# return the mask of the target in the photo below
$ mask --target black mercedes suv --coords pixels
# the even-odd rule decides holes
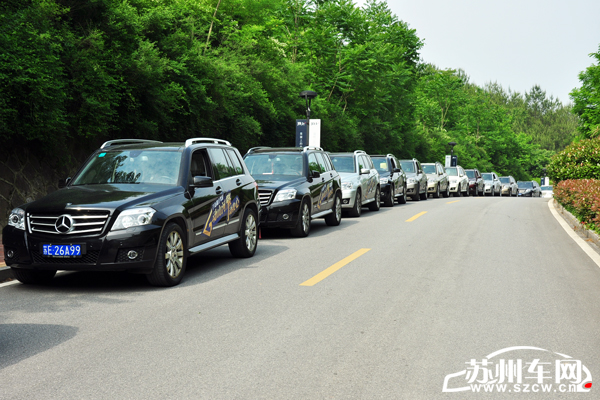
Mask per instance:
[[[406,175],[402,169],[399,160],[392,154],[385,155],[372,155],[370,156],[380,176],[381,196],[383,202],[386,207],[392,207],[397,198],[399,204],[405,204],[407,200],[407,182]]]
[[[108,141],[95,151],[74,176],[61,182],[62,189],[13,210],[2,236],[6,264],[11,267],[16,278],[23,283],[39,283],[52,279],[57,270],[92,271],[117,270],[146,274],[148,281],[155,286],[173,286],[180,282],[185,273],[187,256],[227,243],[233,256],[250,257],[255,254],[260,210],[256,183],[249,173],[238,151],[225,140],[207,138],[194,138],[182,143],[165,143],[147,140],[127,139]]]
[[[338,173],[335,169],[328,154],[318,147],[290,148],[274,148],[262,147],[250,149],[244,157],[245,162],[251,174],[257,182],[259,189],[259,194],[262,211],[260,223],[262,227],[277,227],[290,229],[293,236],[304,237],[309,234],[312,219],[324,217],[327,225],[336,226],[340,224],[342,216],[342,201],[341,180]]]

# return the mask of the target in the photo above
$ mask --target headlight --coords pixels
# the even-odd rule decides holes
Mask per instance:
[[[380,178],[380,184],[383,185],[388,183],[388,179],[386,178]]]
[[[489,184],[485,184],[485,188],[487,189],[491,188],[491,185]]]
[[[25,214],[24,210],[19,208],[14,208],[11,212],[8,219],[8,225],[9,225],[21,230],[25,230]]]
[[[296,196],[297,191],[294,189],[286,189],[278,192],[273,201],[273,202],[277,202],[294,199]]]
[[[353,188],[353,186],[352,182],[342,182],[342,190],[349,190]]]
[[[144,207],[140,208],[129,209],[124,211],[119,214],[116,221],[111,230],[112,231],[127,229],[127,228],[132,227],[147,225],[151,222],[152,217],[156,211],[152,208],[148,207]]]
[[[408,178],[407,181],[408,184],[414,184],[416,182],[415,178]]]

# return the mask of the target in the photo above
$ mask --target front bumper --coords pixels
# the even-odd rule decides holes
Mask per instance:
[[[408,183],[406,192],[408,196],[413,196],[417,194],[416,191],[417,184],[415,183]]]
[[[504,194],[512,195],[512,189],[510,187],[506,188],[503,187],[501,190],[501,195],[506,195]]]
[[[25,231],[7,225],[3,230],[3,239],[5,261],[8,267],[41,270],[101,271],[126,271],[144,273],[150,273],[154,267],[162,227],[155,225],[147,225],[109,233],[99,237],[80,236],[58,237],[58,235],[32,235]],[[81,257],[71,258],[47,257],[42,254],[42,244],[80,244],[85,245],[86,252]],[[128,258],[128,253],[133,250],[139,255],[133,259]],[[12,257],[7,256],[12,253]]]
[[[528,192],[524,192],[523,190],[523,192],[519,191],[518,194],[519,197],[533,197],[533,193],[532,191]]]
[[[300,213],[301,200],[297,199],[283,201],[274,203],[267,206],[261,206],[260,227],[273,228],[277,227],[284,228],[292,228],[296,226],[298,219],[299,211]]]
[[[355,203],[357,191],[357,187],[352,189],[346,189],[342,191],[342,208],[344,209],[353,208]]]
[[[459,182],[450,182],[449,185],[449,192],[454,193],[456,193],[460,191],[460,186]]]
[[[427,192],[430,193],[436,193],[436,190],[438,186],[438,182],[434,182],[430,183],[428,182],[427,188]]]
[[[484,193],[491,193],[495,192],[493,186],[487,187],[489,186],[485,186],[484,189]]]
[[[380,194],[382,199],[389,199],[392,194],[391,193],[391,186],[389,182],[388,182],[384,184],[380,184]]]

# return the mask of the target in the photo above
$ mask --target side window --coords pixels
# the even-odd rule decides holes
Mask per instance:
[[[240,175],[244,174],[244,171],[240,161],[236,153],[233,149],[227,149],[226,151],[229,156],[229,158],[233,167],[233,171],[234,175]]]
[[[359,174],[362,169],[366,168],[366,164],[365,166],[363,158],[362,156],[357,156],[357,158],[359,166]]]
[[[202,150],[196,150],[192,155],[190,170],[192,177],[197,176],[209,176],[208,169],[206,166],[205,158],[204,154]]]
[[[334,168],[330,158],[328,154],[322,154],[322,155],[325,160],[328,172],[334,170]]]
[[[208,151],[213,169],[214,176],[214,180],[219,180],[224,179],[228,177],[233,176],[233,168],[230,164],[225,154],[222,149],[218,148],[209,148]]]
[[[320,171],[320,167],[318,163],[316,158],[315,153],[311,153],[308,155],[309,169],[311,171],[321,172]]]
[[[321,153],[315,153],[317,161],[319,165],[319,172],[321,173],[325,173],[327,169],[325,162]]]

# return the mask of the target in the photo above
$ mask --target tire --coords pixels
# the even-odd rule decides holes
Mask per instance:
[[[448,198],[450,195],[449,187],[449,183],[447,183],[446,187],[446,191],[442,194],[444,198]]]
[[[390,193],[389,195],[384,202],[384,206],[389,207],[393,207],[394,205],[395,200],[394,193],[394,186],[392,183],[390,186]]]
[[[330,226],[337,226],[341,223],[342,215],[342,209],[341,205],[342,203],[341,194],[339,194],[335,196],[335,197],[333,209],[333,213],[328,215],[324,218],[327,225]]]
[[[406,189],[407,191],[407,189],[405,185],[404,188],[402,196],[398,198],[398,203],[401,204],[406,204],[407,200]]]
[[[436,187],[436,191],[434,195],[434,198],[440,198],[441,194],[440,196],[440,185],[438,182],[438,185]]]
[[[420,197],[419,190],[420,192],[420,184],[415,187],[415,192],[416,194],[412,196],[412,200],[416,201],[420,201],[421,198]]]
[[[356,217],[360,217],[362,210],[362,201],[361,192],[359,188],[356,193],[356,197],[355,199],[354,206],[348,213],[349,216]]]
[[[240,238],[228,244],[230,252],[234,257],[241,258],[248,258],[254,255],[257,247],[258,231],[258,225],[255,211],[253,209],[247,208],[244,214],[240,231]]]
[[[380,187],[377,187],[376,189],[374,201],[370,203],[369,204],[368,206],[370,211],[377,211],[379,210],[381,206],[380,201],[381,203],[381,198]]]
[[[15,278],[19,281],[24,284],[42,284],[50,282],[56,274],[57,270],[34,270],[15,268],[11,268],[13,274]]]
[[[421,200],[426,200],[428,199],[427,186],[425,186],[424,191],[423,193],[418,193],[418,197],[419,196]],[[420,190],[420,185],[419,188]]]
[[[290,231],[291,235],[295,237],[307,237],[310,231],[311,219],[311,212],[310,207],[307,200],[303,200],[300,209],[297,223],[296,227],[292,228]]]
[[[174,286],[180,283],[185,272],[187,260],[185,236],[181,227],[175,223],[169,223],[164,229],[160,237],[158,251],[153,271],[146,276],[149,283],[154,286],[167,287]]]

